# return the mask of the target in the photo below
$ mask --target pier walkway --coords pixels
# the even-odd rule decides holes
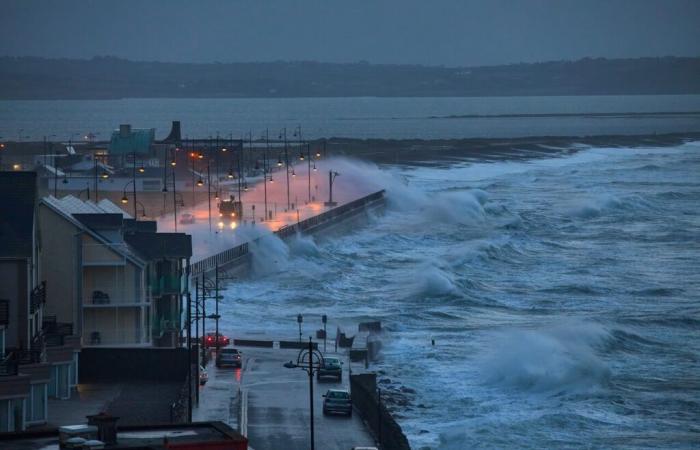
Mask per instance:
[[[243,217],[238,220],[220,216],[214,191],[210,202],[199,203],[196,208],[178,212],[177,231],[191,234],[193,241],[193,254],[191,272],[193,276],[234,263],[249,254],[249,244],[267,235],[275,235],[282,240],[299,232],[310,232],[329,224],[339,221],[383,200],[384,192],[373,185],[366,184],[354,173],[340,173],[333,183],[333,205],[329,204],[329,172],[333,171],[333,159],[319,164],[309,177],[308,167],[301,163],[292,169],[295,175],[290,183],[289,207],[284,173],[275,172],[265,183],[262,179],[247,181],[246,188],[240,191],[243,207]],[[238,198],[238,181],[219,184],[221,200],[231,196]],[[160,231],[175,231],[174,217],[170,215],[159,220],[158,227]],[[189,214],[194,218],[194,223],[181,223],[182,214]],[[267,221],[264,216],[267,204]]]

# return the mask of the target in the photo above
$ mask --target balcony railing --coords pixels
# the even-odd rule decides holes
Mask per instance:
[[[19,366],[25,364],[35,364],[43,362],[42,356],[42,352],[37,350],[13,349],[9,349],[4,358],[0,360],[0,376],[16,376],[19,372]]]
[[[30,313],[33,314],[46,303],[46,283],[47,282],[43,281],[33,289],[30,295]]]
[[[0,299],[0,325],[8,325],[9,323],[9,300],[4,299]]]
[[[56,322],[56,316],[45,316],[42,326],[42,335],[45,345],[49,347],[62,346],[65,342],[65,337],[73,335],[73,323]]]
[[[14,376],[18,375],[18,361],[15,360],[12,354],[7,355],[7,356],[0,360],[0,377],[7,376]]]

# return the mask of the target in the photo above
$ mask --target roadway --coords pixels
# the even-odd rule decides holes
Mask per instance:
[[[207,368],[210,380],[200,391],[200,405],[193,413],[194,420],[222,420],[235,428],[240,422],[240,431],[248,437],[251,450],[274,450],[282,448],[304,449],[310,447],[309,418],[309,379],[307,373],[300,369],[288,369],[283,367],[284,362],[296,359],[298,350],[264,349],[243,347],[243,369],[217,369],[212,362]],[[314,398],[315,444],[317,449],[350,449],[354,446],[374,446],[374,441],[357,412],[352,417],[342,416],[324,416],[322,411],[323,395],[327,389],[349,389],[348,362],[343,367],[343,382],[339,383],[333,380],[323,380],[319,382],[313,377]],[[340,357],[346,361],[348,357]]]

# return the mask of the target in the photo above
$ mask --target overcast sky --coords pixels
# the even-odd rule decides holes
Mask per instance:
[[[109,55],[132,59],[182,62],[304,60],[339,62],[401,63],[461,66],[568,59],[578,59],[583,57],[700,56],[700,0],[281,0],[114,0],[0,0],[0,55],[84,58]]]

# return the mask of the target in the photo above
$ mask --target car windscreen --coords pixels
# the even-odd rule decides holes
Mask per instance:
[[[346,392],[334,391],[330,391],[327,395],[326,397],[330,399],[342,399],[346,400],[349,399],[349,394]]]

